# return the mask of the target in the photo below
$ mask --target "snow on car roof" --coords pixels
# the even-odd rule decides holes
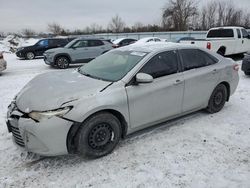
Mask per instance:
[[[118,39],[117,39],[112,42],[113,44],[117,44],[121,42],[123,40],[127,38],[120,38]]]
[[[167,49],[165,50],[176,48],[188,48],[192,47],[193,48],[198,48],[194,46],[189,44],[183,44],[168,42],[158,42],[156,43],[139,43],[130,45],[125,47],[119,48],[119,50],[128,51],[132,51],[145,52],[149,53],[152,52]]]

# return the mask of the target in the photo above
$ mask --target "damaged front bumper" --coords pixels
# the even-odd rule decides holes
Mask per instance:
[[[45,119],[39,122],[37,122],[32,119],[26,114],[20,111],[16,106],[14,102],[12,102],[8,109],[7,118],[6,122],[9,132],[12,132],[14,142],[21,147],[24,147],[27,151],[35,153],[41,155],[46,156],[50,156],[63,155],[68,154],[67,143],[67,139],[68,133],[73,123],[73,122],[55,116],[49,119]]]

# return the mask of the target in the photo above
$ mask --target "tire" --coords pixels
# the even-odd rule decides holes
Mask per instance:
[[[119,142],[121,137],[121,124],[119,120],[113,115],[109,113],[105,112],[101,113],[99,113],[89,118],[83,123],[76,136],[75,141],[77,148],[78,153],[83,156],[93,158],[98,158],[106,155],[112,152]]]
[[[35,54],[32,52],[27,52],[25,56],[26,59],[31,60],[35,58]]]
[[[70,61],[67,57],[63,56],[59,56],[61,57],[56,58],[56,66],[61,69],[67,69],[69,67]]]
[[[250,74],[250,72],[244,71],[245,75],[249,76]]]
[[[208,112],[211,113],[216,113],[220,111],[224,106],[226,102],[227,98],[228,95],[226,86],[223,84],[219,84],[214,90],[210,98],[209,103],[207,109]]]

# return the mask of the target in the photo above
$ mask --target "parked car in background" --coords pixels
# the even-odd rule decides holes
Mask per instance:
[[[44,53],[44,60],[46,64],[53,66],[55,66],[61,69],[65,69],[69,67],[70,64],[81,63],[86,63],[95,58],[107,52],[113,48],[111,43],[104,40],[98,39],[93,39],[77,38],[66,45],[65,47],[61,48],[57,48],[49,50]]]
[[[53,72],[40,75],[29,82],[18,94],[8,108],[7,119],[8,130],[13,133],[14,141],[20,146],[31,152],[47,156],[51,156],[75,153],[95,158],[109,154],[116,146],[121,138],[138,130],[205,108],[210,113],[217,113],[223,108],[225,103],[236,90],[239,80],[238,70],[239,66],[231,59],[227,59],[219,55],[197,47],[163,42],[155,43],[129,46],[116,49],[102,55],[76,70]]]
[[[7,68],[7,64],[5,60],[4,59],[3,52],[0,52],[0,73],[3,71]]]
[[[47,50],[54,48],[62,47],[66,45],[68,43],[74,39],[75,38],[47,38],[49,39],[44,39],[40,40],[35,44],[31,46],[22,47],[18,48],[16,53],[17,57],[22,58],[28,59],[29,60],[33,59],[38,56],[43,56],[43,53]]]
[[[250,50],[249,52],[245,54],[242,62],[242,70],[246,75],[250,75]]]
[[[150,42],[162,42],[162,40],[160,38],[156,37],[145,37],[147,38],[143,38],[134,43],[135,44],[144,44]]]
[[[185,44],[191,44],[199,47],[203,47],[215,52],[219,53],[221,55],[225,56],[229,55],[245,53],[245,52],[250,51],[250,36],[247,31],[247,30],[241,27],[217,27],[219,28],[214,28],[210,29],[207,33],[206,39],[187,40],[183,40],[179,42]]]
[[[113,42],[113,48],[117,48],[129,45],[134,43],[138,40],[130,38],[121,38],[119,39],[118,39],[114,41]]]
[[[190,41],[191,40],[192,41],[196,39],[193,37],[183,37],[179,39],[175,42],[180,43],[182,41]]]

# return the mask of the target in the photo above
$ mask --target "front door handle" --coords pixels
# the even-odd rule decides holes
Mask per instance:
[[[217,69],[214,69],[212,72],[212,74],[216,74],[217,73]]]
[[[242,44],[244,44],[244,40],[242,40]]]

